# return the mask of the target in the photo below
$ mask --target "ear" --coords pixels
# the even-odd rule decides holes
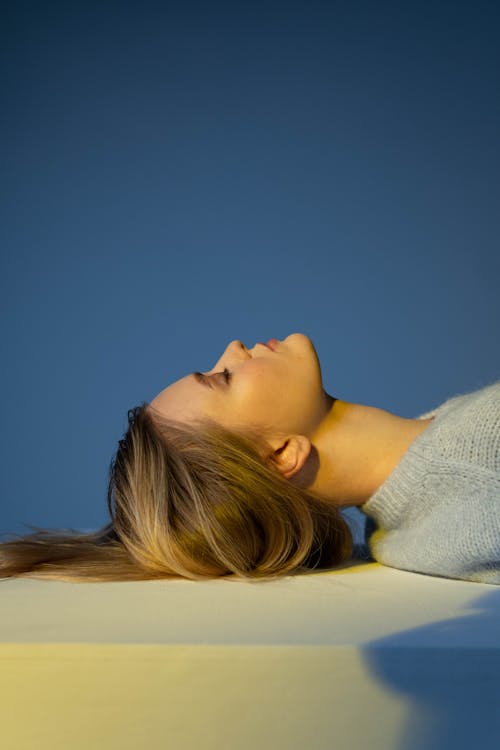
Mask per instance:
[[[302,435],[294,435],[285,439],[281,445],[273,451],[269,458],[285,478],[290,479],[301,470],[308,458],[311,450],[311,444],[308,438]]]

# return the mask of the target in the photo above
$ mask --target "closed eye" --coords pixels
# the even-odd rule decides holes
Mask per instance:
[[[214,388],[213,382],[204,374],[200,372],[194,372],[190,374],[195,378],[197,382],[206,387],[210,388]],[[223,368],[225,369],[217,375],[223,375],[225,381],[228,385],[232,378],[232,374],[227,368]]]

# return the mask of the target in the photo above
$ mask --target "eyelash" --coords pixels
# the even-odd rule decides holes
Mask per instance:
[[[232,373],[226,368],[224,368],[223,373],[225,379],[227,384],[231,381],[232,375]]]

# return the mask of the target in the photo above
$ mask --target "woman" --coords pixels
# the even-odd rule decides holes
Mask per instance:
[[[354,547],[348,525],[340,510],[346,506],[358,506],[368,517],[366,540],[374,559],[391,566],[427,574],[500,584],[500,449],[500,380],[474,393],[458,396],[416,419],[403,418],[382,409],[342,401],[325,393],[316,350],[308,337],[296,332],[282,341],[273,340],[247,349],[239,340],[232,341],[209,373],[194,372],[167,386],[152,401],[129,411],[129,426],[111,463],[107,500],[112,522],[93,534],[51,532],[38,529],[36,533],[0,544],[0,575],[94,581],[184,577],[195,579],[222,576],[243,579],[273,578],[318,567],[334,568],[352,559]]]

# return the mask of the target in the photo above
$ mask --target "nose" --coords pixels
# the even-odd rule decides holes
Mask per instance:
[[[231,341],[227,346],[223,353],[211,372],[218,370],[223,366],[230,366],[236,364],[240,361],[252,358],[252,356],[245,346],[241,341],[236,339]]]
[[[244,359],[251,358],[251,355],[249,351],[241,341],[236,339],[230,342],[226,349],[225,356],[229,355],[236,358],[238,360]]]
[[[232,347],[238,352],[242,350],[247,353],[247,350],[244,344],[239,340],[233,340],[228,346]]]

